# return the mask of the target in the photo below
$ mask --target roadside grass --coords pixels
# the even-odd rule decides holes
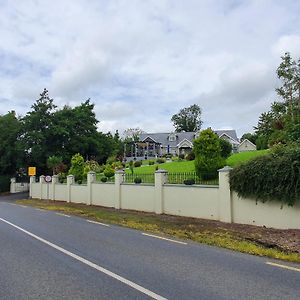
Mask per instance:
[[[32,199],[28,200],[17,200],[16,203],[53,211],[61,212],[86,218],[96,221],[123,226],[156,234],[169,236],[182,239],[186,239],[205,244],[224,248],[245,253],[279,259],[292,262],[300,262],[300,253],[283,251],[280,247],[268,247],[248,240],[247,232],[243,233],[228,228],[228,224],[216,221],[180,217],[164,215],[158,215],[147,213],[106,208],[95,206],[87,206],[83,204],[65,203],[65,202]]]
[[[228,165],[232,167],[236,166],[242,163],[250,160],[255,157],[267,154],[269,152],[268,148],[267,150],[263,150],[251,151],[237,153],[232,155],[228,158],[226,162],[227,164]]]

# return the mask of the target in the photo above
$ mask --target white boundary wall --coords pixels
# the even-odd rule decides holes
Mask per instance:
[[[67,179],[67,184],[59,184],[56,176],[52,176],[52,183],[45,183],[44,176],[40,176],[40,180],[37,184],[34,177],[30,177],[30,196],[33,198],[42,199],[57,200],[76,203],[84,203],[88,205],[97,205],[107,207],[112,207],[118,209],[128,209],[132,210],[189,217],[217,220],[225,222],[230,222],[255,225],[285,229],[300,229],[300,203],[292,207],[282,206],[277,202],[257,203],[252,199],[239,198],[236,193],[230,191],[228,176],[230,168],[226,167],[219,171],[219,186],[192,186],[167,184],[167,172],[163,170],[158,170],[155,174],[155,185],[135,184],[130,184],[124,183],[124,171],[119,171],[115,173],[115,183],[95,183],[95,173],[91,172],[88,175],[87,185],[75,185],[73,176],[69,175]]]

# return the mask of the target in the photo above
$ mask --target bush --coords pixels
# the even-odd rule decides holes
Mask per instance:
[[[187,179],[182,182],[186,185],[191,185],[195,184],[195,180],[193,179]]]
[[[100,181],[104,183],[107,182],[108,178],[107,177],[103,177],[99,180],[102,180]]]
[[[142,165],[142,161],[135,161],[134,163],[134,167],[140,167]]]
[[[198,138],[194,140],[195,165],[195,170],[198,176],[199,177],[205,180],[210,180],[214,179],[218,177],[218,169],[222,168],[225,164],[225,160],[221,156],[221,149],[219,140],[220,140],[218,136],[210,129],[203,130],[200,134]]]
[[[10,179],[11,177],[7,175],[0,175],[0,192],[6,192],[10,191]]]
[[[159,158],[155,161],[160,164],[162,163],[165,163],[167,161],[163,158]]]
[[[104,173],[105,177],[108,177],[109,178],[114,176],[115,172],[113,168],[109,165],[107,165],[103,173]]]
[[[74,175],[75,181],[78,182],[82,182],[83,178],[84,178],[85,168],[85,163],[83,158],[78,152],[77,154],[73,155],[71,159],[71,167],[69,171],[69,175]]]
[[[111,165],[117,160],[116,157],[117,156],[111,156],[107,158],[106,163],[106,164],[110,164]]]
[[[189,152],[187,155],[186,153],[185,159],[189,161],[191,161],[195,159],[195,155],[193,151]]]
[[[185,157],[185,155],[183,154],[179,154],[179,159],[184,159]]]
[[[239,196],[252,198],[264,202],[273,200],[288,204],[290,206],[300,201],[300,147],[298,144],[293,146],[285,147],[281,146],[275,147],[271,153],[253,159],[233,169],[230,173],[230,183],[231,189],[237,192]]]
[[[64,172],[58,174],[58,179],[59,183],[63,184],[65,181],[67,177],[66,173],[62,173]]]
[[[219,139],[221,150],[221,156],[225,159],[229,157],[231,155],[232,151],[232,145],[226,140],[221,138]]]
[[[134,183],[138,184],[142,183],[142,179],[140,177],[136,177],[135,179],[134,177]]]
[[[155,163],[155,161],[153,160],[149,160],[148,164],[150,165],[154,165]]]

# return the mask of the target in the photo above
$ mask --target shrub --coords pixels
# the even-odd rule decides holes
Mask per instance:
[[[67,178],[66,173],[62,172],[58,174],[58,180],[60,184],[61,182],[61,184],[65,182],[66,178]]]
[[[0,175],[0,192],[6,192],[10,191],[10,176],[6,175]]]
[[[183,154],[179,154],[179,159],[184,159],[185,157],[185,155]]]
[[[162,163],[165,163],[167,161],[163,158],[159,158],[155,161],[160,164]]]
[[[107,158],[106,163],[106,164],[110,164],[111,165],[117,160],[116,157],[117,156],[111,156]]]
[[[129,168],[131,172],[132,175],[134,173],[133,166],[133,161],[129,161]]]
[[[148,164],[150,165],[154,165],[155,163],[155,161],[153,160],[149,160]]]
[[[142,161],[135,161],[134,163],[134,167],[140,167],[142,165]]]
[[[221,149],[219,139],[219,137],[210,129],[203,130],[200,134],[198,138],[194,140],[195,165],[195,170],[198,176],[199,177],[205,180],[209,180],[214,179],[218,177],[218,169],[222,168],[225,164],[225,160],[221,156]]]
[[[135,179],[134,177],[134,183],[138,184],[142,183],[142,179],[140,177],[136,177]]]
[[[78,182],[83,180],[84,176],[84,171],[85,173],[84,167],[85,169],[85,163],[83,157],[78,153],[74,155],[73,154],[71,161],[71,167],[69,171],[69,175],[74,175],[75,181]]]
[[[191,161],[195,159],[195,155],[193,151],[189,152],[187,155],[186,153],[185,159],[189,161]]]
[[[225,159],[229,157],[231,155],[232,151],[232,145],[226,140],[221,138],[219,139],[221,150],[221,156]]]
[[[193,179],[187,179],[183,181],[185,185],[191,185],[195,184],[195,180]]]
[[[109,165],[107,165],[103,173],[104,173],[105,177],[108,177],[109,178],[114,176],[115,172],[113,168]]]
[[[171,158],[173,162],[180,160],[179,159],[179,157],[178,156],[174,156]]]
[[[275,147],[271,153],[255,158],[233,169],[230,173],[230,183],[231,189],[237,192],[239,196],[252,198],[264,202],[273,200],[288,204],[290,206],[295,204],[295,202],[300,201],[300,145],[295,145],[293,146],[285,147],[281,146]]]
[[[108,178],[107,177],[103,177],[99,180],[102,180],[100,181],[104,183],[107,182]]]

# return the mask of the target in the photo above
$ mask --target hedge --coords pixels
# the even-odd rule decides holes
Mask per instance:
[[[6,192],[10,191],[10,179],[11,177],[7,175],[0,175],[0,192]]]
[[[255,158],[234,168],[230,173],[230,185],[231,189],[237,192],[239,196],[244,197],[252,198],[256,200],[264,202],[269,201],[278,201],[283,204],[285,203],[291,206],[300,201],[300,145],[292,145],[294,146],[279,147],[275,148],[271,153]]]

